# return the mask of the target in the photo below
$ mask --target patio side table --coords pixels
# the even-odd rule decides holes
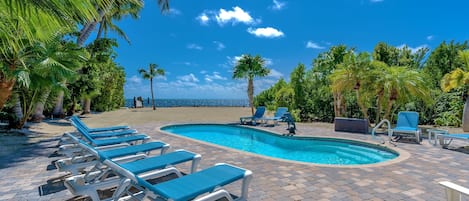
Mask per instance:
[[[448,134],[448,130],[442,129],[435,129],[431,128],[433,129],[427,129],[428,135],[428,139],[429,143],[435,146],[437,145],[438,141],[438,136],[440,135],[444,135]]]

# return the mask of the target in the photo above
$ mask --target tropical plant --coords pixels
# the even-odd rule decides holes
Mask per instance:
[[[265,60],[258,55],[254,56],[254,57],[248,54],[245,54],[239,59],[234,67],[233,75],[233,79],[247,79],[248,81],[247,89],[247,93],[249,101],[249,105],[251,108],[252,115],[254,115],[254,77],[265,77],[270,73],[270,69],[265,67]]]
[[[82,28],[79,33],[77,39],[77,43],[80,47],[84,46],[86,41],[99,23],[100,23],[100,28],[99,28],[96,40],[99,40],[104,30],[105,33],[107,29],[116,31],[118,35],[123,36],[127,41],[128,39],[123,31],[112,23],[112,19],[118,20],[125,15],[129,14],[133,17],[137,15],[137,13],[140,9],[143,4],[143,0],[107,0],[101,1],[95,1],[94,7],[97,14],[92,20],[88,21],[84,21],[82,24]],[[63,112],[63,101],[64,95],[62,91],[58,96],[57,99],[53,114],[56,116],[62,116]],[[91,107],[91,98],[96,96],[100,93],[89,93],[84,95],[85,99],[85,106],[84,108],[87,112]],[[159,5],[161,12],[165,12],[169,10],[169,0],[158,0],[157,3]],[[95,52],[91,52],[92,56]]]
[[[306,70],[304,64],[299,63],[297,66],[292,72],[290,75],[290,80],[291,78],[290,84],[294,92],[293,108],[297,109],[300,111],[299,115],[301,120],[306,118],[306,114],[304,109],[306,104],[307,97],[306,96]]]
[[[103,18],[105,18],[105,16],[113,16],[108,13],[114,13],[116,8],[120,8],[121,6],[132,5],[143,5],[142,0],[105,0],[101,2],[107,2],[107,4],[99,4],[95,7],[97,7],[97,13],[98,13],[97,17],[93,20],[84,24],[79,36],[77,39],[77,44],[80,46],[84,45],[85,42],[96,27],[98,23],[103,21]],[[169,10],[169,0],[158,0],[157,2],[162,12],[165,12]],[[100,2],[102,1],[98,1],[96,2]]]
[[[156,64],[153,64],[153,63],[149,65],[149,68],[147,72],[145,69],[141,68],[138,71],[144,79],[146,79],[150,80],[150,84],[152,100],[152,104],[153,110],[156,110],[155,101],[154,102],[153,84],[153,78],[157,77],[158,76],[163,76],[165,75],[165,71]]]
[[[371,62],[369,53],[363,52],[359,54],[355,54],[352,50],[345,55],[343,62],[339,64],[329,77],[331,81],[332,90],[336,97],[343,95],[347,91],[355,91],[356,99],[358,105],[364,118],[368,120],[368,110],[371,100],[369,96],[361,96],[362,93],[367,93],[367,87],[374,83],[370,80],[370,64]]]
[[[83,48],[78,48],[75,43],[61,39],[63,37],[56,37],[56,38],[45,43],[40,44],[36,46],[36,50],[38,57],[33,63],[33,69],[37,79],[44,78],[40,83],[44,83],[37,88],[43,92],[34,109],[33,121],[41,121],[44,117],[43,112],[45,103],[48,98],[51,91],[67,90],[63,83],[64,80],[73,78],[76,74],[76,70],[88,59],[88,52]],[[32,82],[36,82],[33,79]]]
[[[26,79],[27,75],[24,70],[26,70],[28,64],[21,61],[27,53],[29,47],[38,42],[42,42],[47,41],[56,36],[75,30],[78,23],[84,23],[96,17],[95,7],[89,0],[79,1],[60,1],[56,0],[46,1],[38,1],[28,0],[20,1],[6,0],[0,2],[0,34],[0,46],[2,61],[0,72],[0,110],[3,108],[4,104],[11,94],[14,87],[15,83],[21,79]]]
[[[456,88],[466,86],[469,84],[469,50],[464,50],[466,51],[459,51],[458,53],[458,57],[461,61],[462,65],[454,70],[444,75],[444,76],[441,81],[441,88],[444,92],[448,92],[453,89]],[[467,97],[464,107],[462,123],[463,121],[463,130],[465,131],[469,131],[469,99]]]
[[[467,41],[463,43],[459,43],[452,41],[447,44],[444,40],[440,45],[433,50],[426,61],[426,65],[423,71],[430,75],[429,78],[432,82],[433,88],[440,88],[441,81],[443,76],[458,68],[464,65],[458,56],[458,52],[469,48]]]
[[[375,91],[378,96],[378,104],[382,104],[380,108],[384,106],[385,110],[383,117],[383,119],[389,119],[392,109],[395,104],[405,104],[414,97],[418,97],[429,105],[432,101],[430,94],[430,85],[424,73],[414,70],[412,70],[404,66],[388,66],[384,64],[378,66],[383,68],[376,68],[377,80],[375,81],[376,85],[374,87]],[[381,113],[379,110],[377,116]]]

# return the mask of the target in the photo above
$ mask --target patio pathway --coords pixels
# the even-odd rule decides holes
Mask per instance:
[[[421,145],[410,143],[397,143],[397,147],[410,153],[410,157],[403,161],[391,164],[374,167],[336,168],[273,159],[248,153],[206,144],[200,142],[158,132],[159,127],[168,123],[157,122],[133,127],[144,133],[149,134],[153,139],[157,139],[171,144],[172,149],[185,149],[202,154],[202,159],[198,169],[205,168],[217,163],[224,162],[234,164],[253,171],[254,178],[251,182],[249,196],[250,200],[264,200],[268,201],[287,200],[410,200],[444,200],[444,190],[437,182],[448,180],[469,188],[469,154],[432,146],[425,139]],[[24,145],[14,153],[6,155],[0,153],[0,200],[78,200],[65,189],[59,179],[65,173],[59,173],[51,166],[51,162],[62,157],[50,156],[56,149],[57,137],[49,138],[41,138],[36,136],[34,141]],[[314,127],[308,124],[298,124],[297,136],[318,136],[337,137],[364,140],[370,140],[370,135],[335,132],[330,128]],[[260,127],[281,133],[285,133],[285,124],[274,127]],[[228,186],[228,189],[238,193],[240,184]]]

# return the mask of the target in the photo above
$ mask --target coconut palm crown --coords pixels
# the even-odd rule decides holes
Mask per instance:
[[[233,79],[248,79],[247,93],[249,100],[249,105],[251,109],[252,114],[254,114],[254,108],[253,104],[254,100],[254,86],[253,82],[255,77],[265,77],[270,73],[270,69],[266,68],[264,59],[258,55],[254,56],[254,57],[248,54],[244,54],[237,62],[234,68],[233,75]]]

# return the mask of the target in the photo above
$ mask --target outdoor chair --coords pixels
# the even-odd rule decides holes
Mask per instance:
[[[257,121],[260,121],[263,117],[266,109],[265,106],[260,106],[256,108],[256,111],[253,116],[244,117],[240,117],[240,123],[241,125],[246,124],[249,122],[253,125],[256,125]]]
[[[418,127],[419,115],[417,112],[407,111],[402,111],[398,113],[397,123],[395,127],[391,129],[390,128],[389,135],[390,137],[396,140],[396,141],[402,137],[401,135],[403,134],[410,135],[408,134],[414,135],[417,142],[418,143],[420,143],[420,135],[421,131]],[[393,137],[393,135],[397,135],[394,138]]]
[[[214,201],[223,198],[227,200],[233,200],[229,192],[221,187],[242,179],[241,196],[234,200],[247,200],[249,184],[252,178],[252,172],[232,165],[221,163],[195,173],[160,183],[156,184],[152,184],[147,181],[155,176],[160,177],[169,173],[177,173],[177,170],[173,168],[168,168],[152,174],[150,173],[143,176],[136,175],[120,165],[107,160],[105,163],[117,172],[126,180],[122,182],[128,185],[121,185],[116,191],[114,199],[118,199],[124,196],[136,197],[127,190],[132,187],[144,190],[136,196],[140,196],[141,200],[148,198],[152,200],[161,200],[184,201],[188,200],[207,201]],[[182,174],[175,174],[179,176]]]
[[[441,146],[445,148],[448,147],[453,140],[459,140],[467,142],[469,142],[469,134],[441,134],[437,137],[439,141]]]
[[[263,117],[260,119],[263,125],[266,125],[269,121],[273,121],[274,123],[274,125],[278,125],[279,120],[280,121],[283,121],[284,115],[288,112],[288,108],[286,107],[278,107],[273,117]]]
[[[111,162],[114,164],[118,164],[133,174],[138,175],[143,174],[144,176],[146,172],[152,172],[170,167],[172,170],[176,168],[172,166],[179,164],[192,161],[191,169],[191,173],[195,172],[201,157],[200,155],[184,150],[177,150],[157,156],[144,156],[140,158],[135,157],[132,159],[127,158],[116,160],[109,157],[109,153],[95,149],[79,139],[79,144],[91,154],[98,158],[98,162],[95,167],[85,174],[75,176],[65,179],[64,184],[69,191],[74,195],[86,195],[91,197],[93,201],[101,200],[98,193],[100,191],[108,189],[122,185],[122,179],[116,176],[115,171],[104,163],[106,161]]]
[[[73,122],[83,127],[87,132],[91,133],[95,132],[112,131],[123,130],[131,128],[128,126],[115,126],[107,127],[93,128],[89,128],[78,116],[74,115],[69,119]]]
[[[69,157],[71,158],[60,159],[55,162],[55,165],[60,172],[69,172],[73,175],[77,175],[85,169],[96,165],[99,161],[97,156],[90,153],[88,149],[83,149],[82,146],[79,146],[80,140],[74,136],[68,133],[65,134],[77,144],[78,149],[76,149],[75,154]],[[118,160],[117,158],[137,155],[142,153],[148,155],[152,152],[150,151],[161,150],[160,154],[164,154],[169,148],[169,144],[161,142],[148,142],[148,143],[131,146],[123,146],[99,147],[94,149],[100,150],[101,155],[109,159]]]

